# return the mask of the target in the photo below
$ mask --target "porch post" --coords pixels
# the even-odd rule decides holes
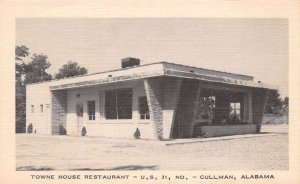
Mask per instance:
[[[266,102],[268,91],[267,89],[253,89],[252,94],[252,105],[253,109],[252,111],[253,115],[252,120],[253,118],[253,123],[257,125],[257,133],[259,133],[260,132],[263,118],[264,110]]]
[[[162,83],[162,79],[160,78],[147,78],[149,79],[144,79],[144,85],[147,98],[148,108],[149,106],[150,120],[151,118],[155,138],[159,140],[163,139],[163,120],[162,101],[162,89],[161,91]]]
[[[193,124],[194,112],[197,106],[199,96],[199,92],[200,82],[196,80],[188,79],[183,79],[180,91],[178,103],[178,110],[176,110],[176,114],[172,133],[172,137],[175,138],[191,138],[193,135]]]
[[[52,135],[63,135],[67,134],[66,129],[66,123],[67,105],[67,92],[65,91],[53,91],[51,92],[52,106],[52,113],[51,117],[52,123]]]
[[[155,136],[159,140],[163,139],[167,139],[171,138],[172,127],[173,127],[175,117],[175,113],[179,97],[181,84],[182,79],[171,77],[162,77],[156,78],[145,79],[144,82],[149,109],[150,115],[153,125]]]
[[[175,114],[178,104],[179,97],[182,80],[181,78],[173,78],[169,77],[164,80],[163,91],[163,139],[167,139],[171,138],[171,133],[173,129],[175,118]]]

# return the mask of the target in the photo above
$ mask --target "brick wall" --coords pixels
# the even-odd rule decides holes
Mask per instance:
[[[163,83],[161,78],[150,78],[144,80],[145,92],[146,92],[147,100],[149,108],[150,118],[151,118],[155,136],[158,140],[163,138],[163,120],[162,101],[162,92],[161,88]]]
[[[52,135],[64,135],[67,133],[66,130],[66,122],[67,104],[67,92],[65,91],[52,91],[52,99],[51,97],[52,103]]]
[[[150,78],[144,80],[145,89],[148,103],[150,115],[152,121],[155,134],[155,137],[160,140],[161,139],[167,139],[171,138],[171,134],[174,121],[175,111],[176,110],[180,92],[181,82],[181,78],[169,77],[157,77],[155,78]]]

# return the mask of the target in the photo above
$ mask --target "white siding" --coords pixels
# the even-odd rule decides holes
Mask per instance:
[[[134,81],[129,81],[117,83],[100,85],[87,88],[83,88],[71,89],[67,91],[68,96],[67,103],[68,101],[67,110],[67,134],[70,135],[76,136],[80,135],[81,129],[84,125],[87,129],[87,135],[90,136],[116,137],[123,138],[132,138],[137,127],[141,133],[141,138],[148,139],[154,139],[153,128],[150,120],[140,120],[138,109],[138,96],[145,96],[145,89],[142,80],[136,80]],[[51,135],[51,93],[49,89],[49,83],[40,83],[42,84],[28,85],[26,93],[27,94],[26,105],[26,128],[31,122],[33,125],[33,133],[36,129],[36,134],[44,134]],[[104,102],[105,104],[105,90],[114,89],[119,89],[122,88],[133,88],[133,110],[132,119],[128,120],[106,120],[104,114],[105,116]],[[87,101],[94,100],[96,101],[96,121],[88,120],[87,109]],[[76,103],[82,103],[84,107],[83,122],[78,131],[78,128],[76,112]],[[40,106],[42,103],[44,111],[40,113]],[[34,105],[34,113],[31,113],[31,105]],[[78,99],[77,94],[81,94]]]
[[[90,136],[116,137],[121,138],[132,138],[137,127],[141,133],[141,138],[148,139],[154,139],[153,128],[150,120],[140,120],[139,116],[138,107],[138,96],[146,96],[143,81],[141,80],[136,81],[124,82],[102,85],[86,88],[80,88],[76,89],[68,90],[67,123],[67,135],[80,135],[82,127],[85,126],[87,130],[87,135]],[[105,90],[118,89],[123,88],[133,88],[132,107],[133,112],[132,119],[126,120],[105,120],[105,111],[104,107],[105,103]],[[87,101],[96,100],[96,120],[88,120],[87,107]],[[79,127],[79,132],[78,129],[78,122],[76,112],[76,103],[83,103],[84,111],[82,124]],[[80,94],[80,97],[77,95]]]
[[[49,90],[49,86],[48,83],[41,83],[43,84],[35,85],[28,85],[26,88],[26,132],[28,127],[28,126],[31,122],[33,126],[33,132],[37,131],[35,132],[38,134],[45,134],[50,135],[51,133],[51,94]],[[43,105],[43,112],[40,112],[40,105]],[[34,107],[34,111],[32,114],[31,109],[32,104]]]

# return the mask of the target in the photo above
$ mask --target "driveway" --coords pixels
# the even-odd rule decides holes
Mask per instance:
[[[188,144],[166,146],[160,142],[155,141],[118,139],[83,137],[57,136],[46,136],[31,134],[16,134],[16,164],[17,170],[288,170],[288,125],[264,125],[261,131],[270,132],[275,132],[275,135],[257,136],[245,138],[234,139],[192,143]]]

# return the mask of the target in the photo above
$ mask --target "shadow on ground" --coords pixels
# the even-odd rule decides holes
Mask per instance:
[[[82,171],[86,170],[97,171],[102,171],[119,170],[155,170],[157,166],[156,165],[148,166],[131,165],[127,165],[129,166],[124,166],[109,168],[98,168],[100,169],[94,168],[83,168],[71,169],[69,170]]]
[[[21,167],[17,167],[17,169],[15,170],[20,171],[31,171],[29,170],[34,171],[45,171],[54,170],[54,168],[48,167],[41,167],[27,166],[23,166]]]

